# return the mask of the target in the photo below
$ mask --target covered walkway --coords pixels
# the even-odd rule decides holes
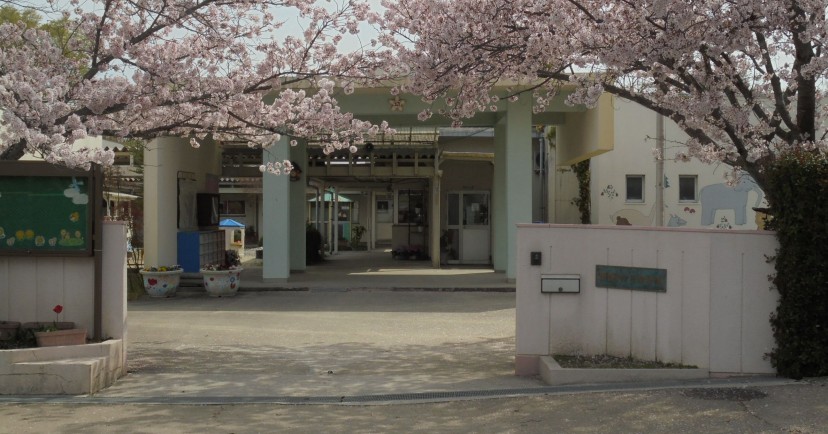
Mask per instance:
[[[292,273],[289,279],[282,283],[264,282],[262,276],[262,260],[249,259],[244,262],[244,271],[242,275],[242,291],[255,291],[274,289],[314,290],[318,289],[337,290],[364,289],[403,290],[418,289],[423,290],[482,291],[513,292],[516,284],[507,282],[505,273],[495,272],[491,267],[453,266],[442,268],[433,268],[430,261],[393,259],[389,250],[378,249],[370,251],[341,251],[337,254],[326,256],[324,262],[307,266],[303,273]]]

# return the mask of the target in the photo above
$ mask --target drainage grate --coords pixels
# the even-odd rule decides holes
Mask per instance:
[[[691,389],[683,391],[682,394],[687,397],[705,400],[740,401],[748,401],[756,399],[761,399],[767,397],[767,393],[754,388],[748,387],[746,388],[707,388]]]

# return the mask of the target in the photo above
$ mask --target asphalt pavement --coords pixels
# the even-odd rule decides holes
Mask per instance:
[[[461,286],[463,279],[415,290],[425,279],[413,277],[409,286],[379,289],[363,284],[364,273],[389,271],[387,263],[346,273],[329,271],[329,277],[304,276],[307,283],[296,287],[241,292],[233,298],[211,298],[198,289],[184,290],[172,299],[141,299],[128,303],[128,375],[114,386],[93,396],[27,397],[0,396],[0,433],[55,432],[126,432],[143,433],[194,432],[242,433],[253,432],[758,432],[828,433],[828,383],[823,379],[800,381],[763,377],[712,379],[703,381],[548,387],[537,378],[513,376],[515,293],[499,290],[502,279],[490,271],[470,269],[473,274],[487,274],[494,290],[480,291]]]

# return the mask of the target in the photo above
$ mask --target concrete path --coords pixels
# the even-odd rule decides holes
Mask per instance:
[[[308,266],[304,272],[293,273],[288,280],[283,282],[263,281],[262,260],[249,259],[244,262],[244,271],[242,275],[242,290],[291,289],[411,289],[450,289],[515,291],[515,282],[508,282],[504,272],[496,272],[487,266],[453,266],[445,265],[440,268],[433,268],[430,261],[414,260],[394,260],[389,250],[378,249],[371,251],[342,251],[335,255],[326,256],[323,263]]]
[[[515,377],[513,373],[515,309],[513,293],[352,291],[344,292],[314,290],[305,292],[243,292],[232,298],[212,298],[196,293],[168,299],[144,299],[129,303],[129,376],[98,395],[102,397],[309,396],[334,396],[537,387],[544,386],[536,379]]]
[[[0,397],[0,433],[32,433],[53,432],[116,433],[393,432],[493,432],[538,433],[561,432],[662,432],[666,433],[729,432],[828,433],[828,382],[824,380],[797,382],[771,378],[726,379],[697,382],[622,385],[596,385],[550,388],[536,379],[513,376],[515,308],[514,292],[467,292],[347,290],[360,281],[345,277],[299,291],[240,292],[235,298],[210,298],[200,291],[186,291],[171,299],[143,299],[129,303],[129,375],[113,387],[92,397]]]

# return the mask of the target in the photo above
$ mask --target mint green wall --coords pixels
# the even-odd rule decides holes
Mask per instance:
[[[516,225],[520,223],[531,223],[532,205],[532,98],[524,97],[515,102],[510,103],[507,110],[499,120],[495,127],[495,151],[493,193],[493,262],[496,271],[505,271],[507,279],[514,280],[516,275]]]
[[[291,198],[289,177],[265,173],[263,177],[263,220],[261,224],[263,240],[263,281],[284,281],[290,276],[290,249],[291,245],[290,236],[291,231],[290,206]],[[268,149],[263,150],[263,162],[280,162],[290,157],[290,147],[288,137],[284,136],[279,141]]]
[[[290,249],[289,253],[290,257],[290,271],[304,271],[306,268],[306,249],[305,228],[308,220],[307,215],[307,200],[306,189],[307,181],[306,177],[307,169],[307,147],[303,142],[298,145],[290,148],[290,159],[298,164],[302,172],[301,178],[297,181],[290,182],[290,226],[293,230],[291,232]]]

